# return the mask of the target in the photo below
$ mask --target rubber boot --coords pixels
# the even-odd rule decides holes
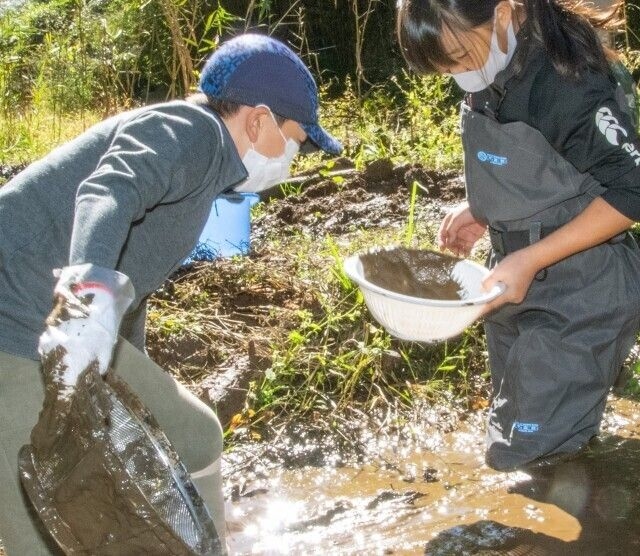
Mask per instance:
[[[211,464],[205,468],[190,474],[191,478],[199,493],[206,505],[220,539],[220,544],[225,550],[224,555],[228,553],[226,541],[225,505],[222,490],[221,459],[220,457]]]

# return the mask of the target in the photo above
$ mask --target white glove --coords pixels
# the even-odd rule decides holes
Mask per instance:
[[[47,320],[45,332],[41,335],[38,348],[46,377],[57,386],[59,397],[67,397],[73,393],[78,378],[87,367],[91,366],[103,375],[107,372],[123,315],[135,296],[133,287],[128,277],[122,273],[90,264],[85,264],[66,267],[60,270],[54,292],[56,305]]]

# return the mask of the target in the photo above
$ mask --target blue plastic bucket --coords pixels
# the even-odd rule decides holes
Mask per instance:
[[[238,255],[246,255],[250,248],[250,208],[259,201],[259,196],[254,193],[230,193],[218,196],[214,202],[207,221],[202,231],[197,245],[187,261],[213,260],[219,258],[230,257]]]

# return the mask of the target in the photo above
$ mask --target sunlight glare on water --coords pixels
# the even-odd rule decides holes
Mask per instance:
[[[599,443],[568,461],[517,472],[499,473],[483,464],[483,436],[479,420],[470,419],[459,429],[440,437],[437,450],[425,448],[428,433],[416,433],[413,448],[389,442],[383,450],[383,464],[336,467],[305,467],[293,469],[275,469],[257,482],[261,492],[229,504],[231,554],[294,555],[304,554],[369,555],[377,554],[447,556],[463,554],[572,555],[640,554],[640,489],[636,478],[640,475],[640,430],[637,403],[617,399],[605,419],[607,428]]]

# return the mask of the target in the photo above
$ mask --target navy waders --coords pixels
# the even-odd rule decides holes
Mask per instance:
[[[492,467],[501,470],[513,469],[543,456],[580,450],[598,431],[607,396],[634,341],[640,325],[640,255],[634,240],[626,233],[612,240],[569,257],[539,272],[522,304],[506,304],[487,317],[485,326],[489,352],[493,397],[488,421],[486,462]],[[557,153],[540,132],[523,122],[499,123],[495,118],[472,110],[463,103],[461,120],[468,202],[473,216],[489,224],[492,248],[488,266],[493,267],[510,252],[535,242],[572,219],[605,190],[590,174],[583,174]]]

